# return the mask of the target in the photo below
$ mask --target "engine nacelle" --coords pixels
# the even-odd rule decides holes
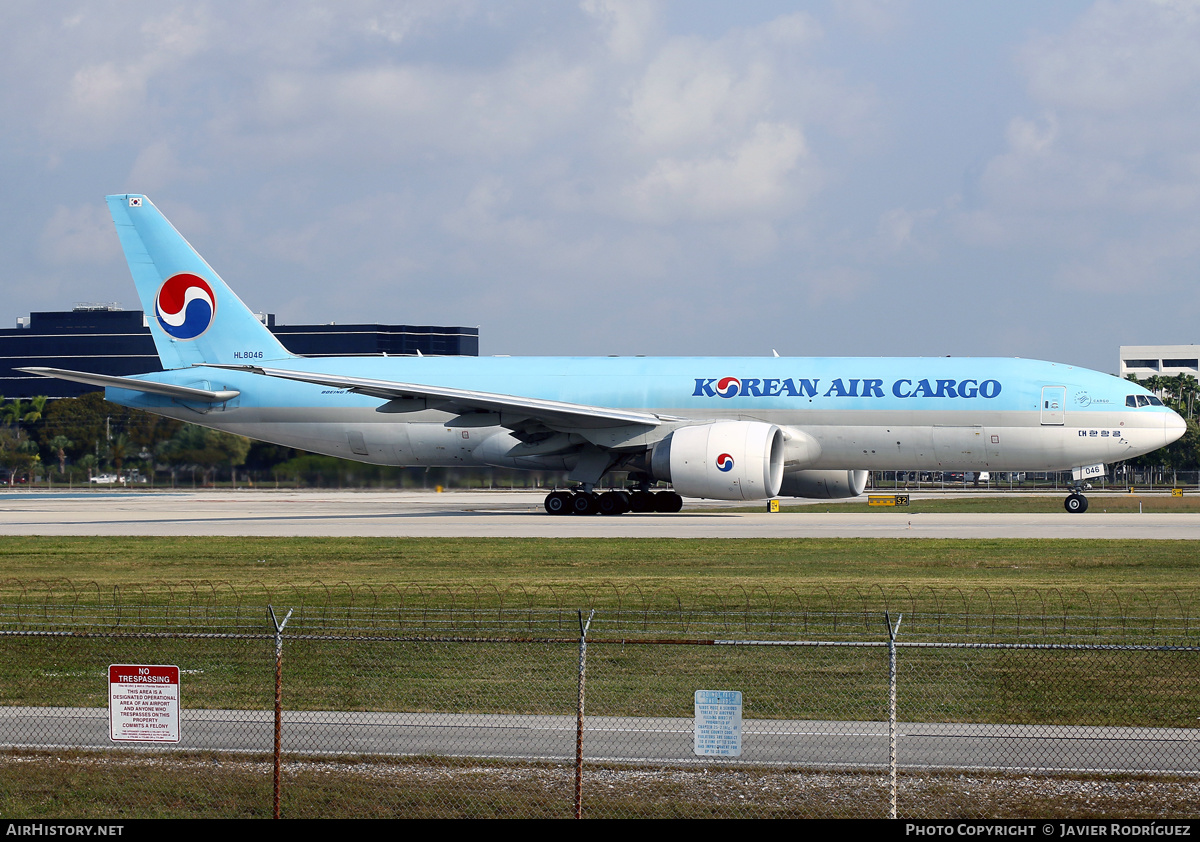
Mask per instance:
[[[868,478],[868,470],[804,470],[785,474],[779,490],[779,496],[827,499],[837,499],[855,497],[861,495],[865,489]]]
[[[782,431],[776,425],[754,421],[722,421],[677,429],[654,447],[651,458],[652,472],[655,478],[670,481],[676,492],[684,496],[729,500],[752,500],[773,497],[778,493],[783,477],[785,441]]]

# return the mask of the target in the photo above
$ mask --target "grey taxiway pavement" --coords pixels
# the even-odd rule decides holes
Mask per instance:
[[[898,723],[898,759],[902,769],[939,768],[1023,771],[1150,773],[1194,772],[1200,743],[1200,729]],[[571,716],[546,716],[285,711],[281,738],[283,751],[314,755],[429,755],[528,760],[569,760],[575,756],[576,720]],[[744,720],[740,763],[836,768],[885,768],[889,759],[886,723],[789,720]],[[588,717],[583,745],[588,762],[687,763],[721,763],[722,758],[696,757],[691,719]],[[13,747],[51,749],[112,747],[106,708],[0,708],[0,732]],[[273,745],[273,713],[267,711],[191,710],[182,712],[178,749],[269,753]]]
[[[628,514],[617,517],[550,516],[544,513],[541,492],[378,492],[245,490],[229,491],[146,492],[142,491],[0,492],[0,535],[276,536],[327,537],[635,537],[736,538],[791,537],[1200,539],[1200,513],[1156,514],[1106,513],[1103,496],[1091,496],[1091,509],[1085,514],[912,514],[900,509],[866,513],[840,513],[837,502],[812,504],[802,513],[733,512],[731,504],[687,500],[681,514]]]

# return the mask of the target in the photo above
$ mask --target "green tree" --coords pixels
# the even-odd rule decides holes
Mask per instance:
[[[103,399],[103,392],[91,392],[80,397],[56,400],[50,403],[44,414],[44,422],[40,430],[42,443],[46,445],[58,436],[63,436],[72,443],[64,447],[69,459],[77,464],[85,454],[95,454],[101,449],[100,444],[106,441],[106,429],[107,407],[113,406]]]
[[[128,435],[124,433],[118,433],[109,444],[108,453],[108,457],[111,461],[118,476],[122,476],[122,469],[125,462],[132,450],[132,444]]]
[[[57,435],[50,440],[47,444],[58,461],[60,469],[59,471],[60,475],[65,474],[66,452],[66,448],[71,447],[73,443],[66,437],[61,435]]]
[[[43,418],[43,414],[49,397],[42,395],[30,398],[30,408],[23,416],[23,421],[30,426],[36,426]]]
[[[1198,393],[1200,389],[1200,382],[1191,374],[1180,374],[1179,378],[1180,382],[1179,391],[1180,411],[1184,413],[1186,418],[1192,418]]]
[[[89,481],[93,476],[98,463],[98,460],[94,453],[84,453],[78,460],[76,464],[82,470],[86,471]]]
[[[39,461],[38,448],[19,428],[11,427],[0,428],[0,464],[7,472],[7,480],[10,486],[14,483],[19,476],[26,472],[30,472]]]
[[[20,432],[20,423],[23,417],[24,409],[21,399],[17,398],[4,405],[0,410],[0,416],[2,416],[6,424]]]
[[[73,443],[65,448],[69,459],[76,461],[86,453],[107,453],[111,440],[122,434],[126,435],[130,444],[127,453],[132,454],[145,450],[152,453],[160,441],[168,440],[183,426],[183,422],[110,403],[104,399],[102,392],[90,392],[79,397],[50,401],[45,408],[43,421],[39,429],[39,440],[45,448],[57,436],[64,436]]]
[[[207,483],[210,472],[214,480],[220,466],[227,466],[231,471],[244,463],[251,446],[250,439],[219,431],[190,424],[184,426],[158,451],[160,457],[168,464],[176,468],[196,467],[202,471]]]

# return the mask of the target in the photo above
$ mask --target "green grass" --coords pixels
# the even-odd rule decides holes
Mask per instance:
[[[141,818],[266,818],[271,816],[272,774],[269,758],[225,757],[184,752],[133,755],[125,752],[57,752],[0,753],[0,814],[10,819],[101,819],[116,824]],[[284,763],[281,815],[285,818],[571,818],[575,774],[570,765],[423,758],[403,759],[348,758],[325,760],[287,758]],[[583,811],[586,818],[696,818],[884,818],[888,813],[887,777],[879,772],[802,770],[748,766],[675,768],[587,764],[584,772]],[[899,779],[899,813],[902,818],[1112,818],[1170,819],[1200,814],[1200,782],[1162,777],[1092,776],[1026,776],[980,773],[902,772]]]
[[[906,587],[1112,589],[1190,589],[1200,584],[1200,552],[1191,541],[971,539],[470,539],[99,537],[7,537],[0,545],[0,601],[8,602],[35,593],[111,594],[119,588],[124,599],[231,604],[251,595],[320,591],[336,603],[365,603],[419,592],[444,604],[520,588],[537,604],[550,605],[569,597],[569,604],[615,605],[627,594],[667,589],[689,602],[707,593],[785,589]]]

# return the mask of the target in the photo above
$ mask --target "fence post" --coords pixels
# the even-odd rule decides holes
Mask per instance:
[[[577,720],[576,743],[575,781],[574,815],[577,819],[581,818],[582,798],[583,737],[584,717],[587,634],[596,609],[592,609],[585,624],[581,611],[577,611],[580,630],[578,677]]]
[[[898,616],[894,629],[890,621],[890,614],[885,612],[889,636],[888,650],[889,656],[889,705],[888,716],[890,795],[889,819],[897,819],[897,682],[896,637],[903,614]]]
[[[280,819],[281,752],[282,712],[282,651],[283,641],[282,632],[292,614],[290,609],[281,624],[276,618],[272,606],[268,605],[269,616],[275,628],[275,680],[273,765],[274,769],[273,790],[273,818]]]

